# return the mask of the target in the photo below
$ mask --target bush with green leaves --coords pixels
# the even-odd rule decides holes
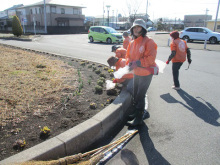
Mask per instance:
[[[12,32],[16,37],[17,35],[17,37],[22,35],[23,29],[20,22],[19,18],[17,16],[13,16],[12,25]]]

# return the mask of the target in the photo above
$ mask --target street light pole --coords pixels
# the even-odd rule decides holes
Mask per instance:
[[[218,2],[218,4],[217,9],[215,22],[214,27],[214,33],[216,29],[216,26],[218,15],[219,10],[220,0]]]
[[[111,6],[110,5],[106,5],[108,14],[108,27],[109,25],[109,11]]]
[[[44,1],[44,18],[45,30],[45,34],[47,34],[47,24],[46,13],[46,9],[45,0]]]

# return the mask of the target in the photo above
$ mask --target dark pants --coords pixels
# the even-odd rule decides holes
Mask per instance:
[[[175,62],[177,63],[173,63],[172,67],[173,79],[175,88],[176,87],[180,87],[179,78],[179,70],[181,67],[183,63],[181,62]]]
[[[144,76],[140,76],[134,75],[134,78],[130,80],[127,86],[127,90],[130,92],[133,97],[134,105],[135,103],[135,108],[142,110],[144,110],[145,106],[145,98],[146,94],[151,82],[153,75]]]

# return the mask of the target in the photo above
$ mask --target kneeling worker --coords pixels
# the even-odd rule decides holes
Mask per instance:
[[[110,67],[113,66],[117,67],[116,68],[116,72],[119,68],[121,68],[125,67],[126,63],[126,60],[123,58],[116,58],[118,57],[111,56],[107,61]],[[122,78],[118,79],[114,79],[113,82],[114,83],[122,83],[123,85],[127,84],[129,80],[133,78],[133,74],[131,73],[130,73],[123,75]]]

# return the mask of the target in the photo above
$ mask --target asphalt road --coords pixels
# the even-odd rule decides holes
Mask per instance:
[[[219,84],[220,78],[220,51],[204,50],[199,43],[191,43],[192,60],[193,60],[189,70],[185,70],[187,63],[184,63],[180,71],[180,82],[182,90],[178,92],[172,89],[172,71],[171,73],[172,63],[165,68],[164,73],[154,77],[148,91],[148,104],[151,117],[145,121],[145,124],[138,128],[139,132],[122,150],[105,164],[112,165],[163,165],[169,164],[176,165],[216,165],[220,164],[220,107],[219,100],[220,88]],[[104,43],[89,43],[86,34],[82,35],[49,35],[38,37],[32,42],[28,42],[4,40],[0,40],[0,43],[8,44],[62,55],[89,60],[105,64],[108,57],[112,55],[111,46]],[[158,45],[158,52],[157,59],[165,61],[170,53],[169,47],[167,47],[167,40],[169,35],[160,36],[149,33]],[[125,125],[119,133],[113,138],[117,138],[124,134],[128,129]],[[213,50],[218,50],[220,45],[209,45],[214,47]]]

